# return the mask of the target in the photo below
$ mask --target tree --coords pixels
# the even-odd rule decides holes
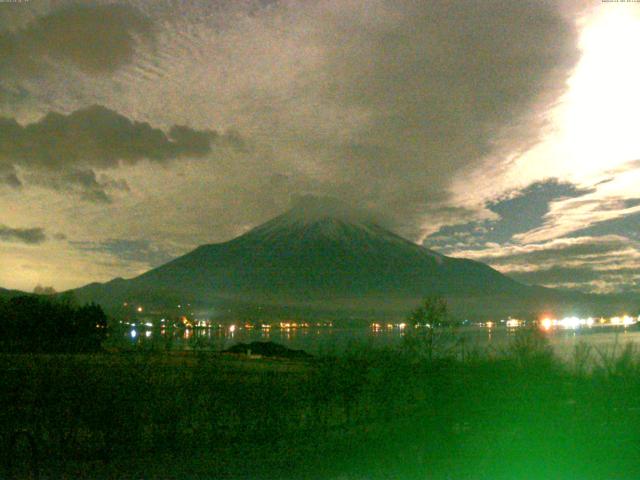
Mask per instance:
[[[446,300],[442,297],[432,296],[425,299],[420,306],[411,312],[408,318],[403,339],[403,349],[413,356],[431,361],[435,358],[447,353],[453,345],[455,338],[455,333],[453,329],[454,323],[451,318]]]
[[[77,307],[66,301],[47,296],[26,295],[14,297],[0,304],[0,350],[7,351],[40,352],[98,351],[106,335],[107,318],[100,306],[92,305]]]
[[[57,293],[55,289],[51,286],[43,287],[42,285],[38,284],[34,289],[34,293],[38,295],[54,295]]]
[[[75,311],[75,331],[75,335],[79,343],[78,347],[84,350],[99,350],[102,341],[106,338],[107,318],[102,308],[98,305],[92,303],[81,307]]]

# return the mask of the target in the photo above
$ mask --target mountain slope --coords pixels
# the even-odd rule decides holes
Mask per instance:
[[[31,295],[28,293],[16,290],[12,290],[8,289],[0,288],[0,298],[4,299],[8,299],[13,297],[25,295]]]
[[[478,262],[448,258],[409,242],[374,224],[359,224],[332,217],[321,218],[310,221],[297,220],[287,213],[229,242],[204,246],[159,268],[149,271],[133,281],[140,285],[173,285],[177,288],[201,292],[214,291],[230,294],[273,294],[317,296],[334,295],[340,293],[363,294],[393,292],[430,293],[489,291],[512,289],[519,284]]]
[[[447,257],[417,245],[369,221],[362,221],[340,215],[294,209],[228,242],[201,246],[181,257],[130,280],[116,279],[104,284],[92,284],[75,291],[83,299],[112,305],[134,297],[148,302],[171,298],[205,302],[217,299],[234,299],[243,301],[303,304],[338,299],[359,299],[365,297],[406,297],[417,298],[432,294],[481,296],[519,292],[523,286],[481,263]]]
[[[463,315],[488,313],[495,314],[528,312],[538,308],[549,308],[560,303],[580,303],[587,299],[585,295],[564,293],[520,284],[484,264],[469,260],[447,257],[415,244],[369,221],[331,212],[294,209],[228,242],[201,246],[181,257],[130,280],[116,279],[104,284],[92,284],[75,291],[81,299],[95,301],[107,306],[132,301],[161,305],[189,302],[201,305],[240,304],[293,306],[350,311],[404,312],[426,295],[441,295],[448,298],[456,311]]]

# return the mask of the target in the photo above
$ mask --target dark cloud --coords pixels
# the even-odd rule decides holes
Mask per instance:
[[[526,272],[520,272],[516,271],[508,274],[513,278],[521,282],[528,284],[565,286],[572,285],[582,288],[586,285],[599,281],[609,283],[613,285],[620,282],[614,281],[623,278],[628,285],[628,281],[638,276],[638,268],[623,268],[607,271],[595,270],[589,266],[584,267],[554,267]]]
[[[97,219],[87,259],[143,258],[144,245],[100,245],[106,231],[115,238],[150,238],[155,231],[186,248],[198,242],[227,239],[286,209],[291,196],[310,194],[333,197],[375,211],[387,226],[410,238],[420,238],[444,224],[461,224],[500,213],[487,211],[483,183],[496,183],[492,195],[502,192],[507,181],[495,173],[538,139],[547,114],[567,88],[567,80],[579,56],[575,8],[548,1],[481,1],[375,0],[360,2],[327,0],[274,2],[262,9],[260,1],[216,2],[195,0],[188,2],[135,2],[158,30],[153,49],[138,41],[146,27],[125,26],[128,49],[111,49],[120,53],[102,69],[80,53],[55,45],[56,54],[40,49],[41,40],[17,42],[16,38],[45,38],[29,30],[54,31],[55,21],[41,22],[50,12],[23,23],[4,37],[9,65],[26,71],[15,81],[0,80],[0,95],[7,95],[5,115],[30,122],[35,112],[55,110],[73,111],[84,105],[104,103],[131,118],[143,118],[167,128],[162,131],[101,112],[88,114],[77,127],[72,119],[83,115],[50,115],[28,126],[5,121],[0,127],[0,161],[16,167],[17,177],[27,185],[32,182],[105,202],[127,188],[123,180],[101,176],[146,177],[145,190],[129,205],[122,205],[119,220]],[[521,217],[538,216],[548,202],[525,193],[534,206],[515,200],[517,226],[474,224],[469,231],[456,231],[455,242],[464,245],[500,240],[530,226]],[[235,150],[221,159],[215,171],[193,161],[188,168],[156,169],[177,157],[206,155],[212,141],[229,144]],[[216,139],[185,128],[168,128],[177,123],[199,127],[237,125],[247,142],[232,134]],[[40,76],[29,76],[29,57],[35,71],[47,62],[51,70]],[[465,200],[457,199],[457,183],[469,179]],[[113,168],[144,160],[145,166],[113,172]],[[479,166],[486,178],[470,178]],[[109,73],[91,77],[80,72]],[[7,138],[18,138],[21,143],[7,143]]]
[[[551,203],[570,199],[576,205],[587,204],[594,189],[580,189],[573,185],[553,180],[534,184],[510,195],[506,199],[487,204],[487,208],[500,216],[495,220],[442,228],[435,234],[426,239],[425,244],[444,253],[470,258],[484,262],[524,283],[594,292],[626,291],[637,287],[640,273],[640,214],[631,214],[578,229],[565,237],[545,242],[521,243],[519,236],[543,225]],[[635,201],[611,196],[600,208],[613,210],[634,207]]]
[[[75,194],[83,200],[95,203],[112,203],[112,197],[111,192],[116,191],[129,191],[128,183],[124,180],[116,180],[104,174],[97,175],[95,171],[91,169],[75,168],[66,168],[58,171],[46,170],[38,170],[34,173],[29,173],[24,176],[25,180],[31,185],[35,185],[62,192],[70,192]]]
[[[612,259],[615,254],[627,251],[630,247],[629,239],[621,236],[610,235],[601,237],[582,237],[574,239],[562,239],[543,244],[537,244],[525,246],[521,249],[512,251],[506,248],[504,253],[496,257],[489,256],[484,259],[495,264],[503,264],[542,265],[550,263],[562,263],[573,260],[588,262],[602,258]]]
[[[617,235],[605,235],[557,239],[544,243],[525,245],[508,244],[504,245],[493,244],[485,245],[484,249],[458,250],[457,255],[488,263],[495,268],[525,283],[540,284],[553,287],[573,288],[596,292],[628,289],[629,285],[634,285],[640,274],[640,243],[625,236]]]
[[[193,130],[184,126],[173,126],[168,135],[160,129],[151,127],[148,123],[133,121],[118,113],[102,106],[94,105],[68,114],[50,113],[37,122],[22,126],[12,119],[0,118],[0,158],[5,162],[15,162],[28,167],[38,166],[52,168],[81,164],[99,168],[107,168],[117,166],[122,163],[130,164],[145,159],[156,161],[163,161],[184,156],[203,156],[211,151],[211,142],[217,138],[217,132],[206,130]]]
[[[362,222],[378,222],[374,214],[362,208],[347,204],[338,199],[331,197],[306,194],[307,195],[296,195],[292,196],[291,203],[292,209],[300,219],[307,221],[329,216],[343,219],[347,221]]]
[[[107,85],[100,94],[111,95],[124,102],[145,96],[144,108],[163,118],[189,118],[201,126],[217,117],[239,127],[260,156],[217,180],[216,189],[255,184],[273,172],[286,172],[290,177],[288,192],[261,190],[257,203],[285,206],[291,193],[325,195],[366,206],[393,220],[395,230],[416,239],[434,228],[428,222],[450,223],[481,216],[477,212],[449,210],[445,218],[444,207],[452,207],[451,185],[465,170],[490,162],[490,169],[499,169],[509,157],[536,142],[547,113],[567,87],[567,79],[580,55],[574,12],[553,2],[474,1],[438,2],[423,0],[373,0],[369,2],[337,2],[330,0],[277,2],[267,8],[255,8],[259,1],[240,2],[188,2],[180,5],[161,2],[146,11],[163,30],[158,39],[158,55],[144,65],[163,77],[148,79],[146,71],[131,75],[139,82],[131,86],[128,76],[115,86]],[[255,218],[254,191],[244,198],[235,197],[218,209],[237,209],[243,223]],[[265,210],[264,220],[278,212]]]
[[[132,262],[138,262],[143,263],[151,267],[156,267],[169,261],[174,257],[165,250],[146,240],[118,239],[111,239],[98,242],[76,241],[68,242],[73,246],[84,251],[109,254],[122,263],[128,264]]]
[[[0,65],[5,72],[13,72],[19,75],[32,75],[40,73],[47,67],[47,62],[51,60],[67,62],[89,74],[98,74],[112,72],[132,61],[137,41],[143,39],[149,41],[153,39],[153,26],[150,20],[134,7],[122,4],[92,5],[77,4],[64,7],[37,17],[22,28],[17,30],[0,32]]]
[[[12,228],[8,226],[0,224],[0,241],[17,242],[28,244],[38,244],[42,243],[46,240],[46,236],[42,228]]]
[[[163,162],[182,157],[201,157],[211,152],[211,144],[219,137],[216,132],[208,130],[195,130],[185,126],[173,126],[168,134],[143,122],[133,121],[105,107],[95,105],[66,115],[51,112],[37,122],[22,126],[12,119],[0,118],[0,167],[15,173],[16,166],[29,172],[25,177],[33,183],[61,190],[77,191],[86,200],[97,202],[109,202],[109,189],[125,191],[129,189],[126,181],[113,179],[103,174],[98,177],[94,169],[112,168],[125,164],[133,164],[145,159],[157,162]],[[16,176],[14,183],[21,181]]]
[[[20,188],[22,185],[22,183],[15,173],[9,173],[2,178],[3,182],[7,185],[14,188]]]
[[[622,217],[596,223],[585,228],[576,230],[569,235],[573,237],[590,236],[599,236],[612,234],[621,235],[640,241],[640,213],[628,214]],[[624,206],[630,208],[638,204],[634,201],[629,201],[630,204]]]
[[[0,161],[0,185],[6,185],[15,189],[19,189],[22,185],[22,182],[18,176],[16,170],[12,165],[8,165],[4,164]]]
[[[640,206],[640,198],[635,198],[631,199],[625,199],[623,202],[623,209],[627,209],[635,207]]]
[[[498,215],[497,219],[451,226],[445,226],[424,240],[424,245],[441,250],[445,252],[460,248],[460,240],[464,239],[463,245],[481,247],[488,242],[501,244],[510,241],[515,234],[523,233],[543,225],[545,216],[549,211],[550,203],[560,199],[578,197],[593,192],[588,189],[581,189],[574,185],[554,179],[536,182],[523,189],[509,193],[503,199],[487,203],[486,208]]]
[[[561,14],[553,2],[458,1],[454,2],[375,2],[370,11],[328,14],[336,27],[327,30],[330,62],[322,92],[323,99],[345,111],[361,112],[367,121],[335,147],[334,160],[340,163],[340,178],[354,186],[349,188],[362,198],[375,198],[382,209],[395,209],[398,214],[410,215],[408,209],[444,201],[453,175],[493,155],[516,151],[536,140],[542,120],[537,114],[547,109],[566,87],[565,80],[579,57],[574,24]],[[317,148],[326,149],[326,143],[320,142]]]

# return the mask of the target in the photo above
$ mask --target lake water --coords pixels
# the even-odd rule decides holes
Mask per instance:
[[[398,345],[406,333],[398,327],[374,329],[367,327],[342,328],[334,327],[281,328],[263,329],[246,329],[242,327],[186,330],[177,332],[172,341],[172,348],[185,350],[200,347],[216,350],[223,350],[239,342],[270,341],[281,344],[293,349],[301,349],[313,354],[323,354],[340,353],[356,345],[365,345],[373,347],[387,347]],[[636,325],[629,327],[597,327],[572,330],[555,330],[544,333],[558,356],[567,359],[572,357],[576,344],[585,343],[602,352],[611,353],[621,350],[629,342],[640,348],[640,327]],[[456,335],[467,349],[476,348],[499,351],[507,347],[517,334],[518,330],[499,327],[491,329],[472,327],[459,328]],[[127,336],[130,342],[147,343],[156,342],[161,338],[166,339],[158,332],[139,330],[133,336],[130,331]]]

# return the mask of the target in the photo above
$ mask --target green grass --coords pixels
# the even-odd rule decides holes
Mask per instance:
[[[640,357],[630,346],[605,355],[581,347],[573,361],[562,365],[539,337],[518,336],[510,347],[500,352],[475,352],[462,356],[450,349],[444,354],[430,353],[431,361],[413,351],[354,348],[342,356],[314,358],[308,361],[254,360],[208,353],[127,352],[84,355],[2,355],[0,429],[4,442],[15,429],[28,429],[37,441],[43,478],[181,478],[285,479],[585,479],[640,478]],[[28,463],[27,453],[16,452],[14,464]]]

